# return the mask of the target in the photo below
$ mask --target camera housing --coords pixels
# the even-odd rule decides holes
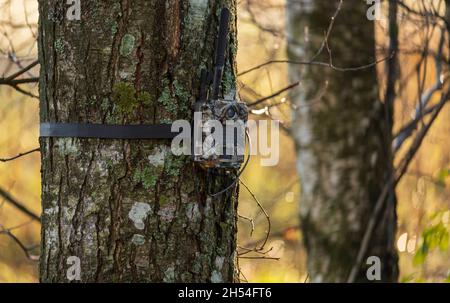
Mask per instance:
[[[198,100],[194,106],[194,111],[201,114],[202,119],[201,124],[201,143],[196,141],[193,145],[194,154],[194,161],[204,168],[239,169],[244,160],[246,129],[246,124],[248,120],[248,109],[245,103],[238,100],[235,90],[231,92],[226,97],[219,97],[225,64],[225,56],[227,45],[230,12],[227,8],[223,8],[221,12],[215,56],[214,68],[212,73],[204,69],[202,70],[200,91]],[[219,126],[222,131],[222,138],[218,138],[214,139],[212,135]]]
[[[245,141],[246,124],[248,120],[248,109],[245,103],[235,99],[224,99],[210,100],[206,102],[196,102],[195,111],[202,113],[201,129],[202,138],[201,155],[194,154],[194,161],[198,163],[205,168],[239,169],[244,161]],[[218,142],[211,140],[211,133],[216,131],[217,123],[220,123],[222,130],[222,140]]]

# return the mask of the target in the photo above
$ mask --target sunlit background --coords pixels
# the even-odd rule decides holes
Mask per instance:
[[[434,125],[405,177],[397,187],[399,216],[397,242],[400,258],[401,282],[450,281],[450,251],[448,243],[450,221],[450,106],[446,107]],[[306,259],[298,219],[299,197],[300,187],[295,167],[295,154],[292,140],[282,132],[280,152],[282,161],[275,167],[261,167],[257,157],[252,160],[243,177],[244,181],[270,217],[271,236],[261,253],[242,254],[239,263],[242,281],[257,282],[307,282]],[[238,68],[240,72],[270,59],[286,59],[284,0],[239,0],[238,26],[239,34]],[[9,75],[34,61],[37,56],[36,38],[37,32],[37,0],[0,0],[0,78]],[[20,85],[27,95],[23,94],[8,86],[0,85],[0,158],[7,158],[38,147],[38,99],[32,96],[38,94],[37,85]],[[0,187],[22,202],[35,213],[40,214],[40,155],[35,152],[14,161],[0,162]],[[13,238],[0,234],[0,282],[38,282],[37,261],[31,261]],[[267,218],[250,192],[241,186],[239,213],[239,252],[262,243],[268,230]],[[240,97],[249,102],[268,95],[288,85],[286,64],[271,65],[239,78]],[[40,225],[34,222],[0,198],[0,229],[7,228],[34,254],[39,254]],[[401,54],[400,58],[402,79],[396,104],[396,131],[410,119],[417,99],[417,79],[408,75],[412,73],[420,56],[415,54]],[[437,39],[436,35],[418,31],[405,20],[401,23],[401,49],[413,48],[421,45],[425,38]],[[273,98],[272,103],[286,103],[280,106],[255,110],[253,118],[266,118],[267,113],[289,124],[289,97],[287,93]],[[377,39],[381,46],[385,41],[385,25],[382,21],[377,23]],[[434,82],[434,64],[430,59],[429,70],[425,85],[430,87]],[[38,67],[29,71],[28,76],[38,75]]]

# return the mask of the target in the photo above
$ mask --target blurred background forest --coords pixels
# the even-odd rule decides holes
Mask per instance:
[[[450,107],[446,106],[434,124],[405,176],[397,187],[398,203],[398,228],[396,242],[400,258],[400,282],[450,282],[450,249],[449,244],[450,216]],[[307,282],[306,258],[299,223],[300,186],[296,169],[294,145],[290,137],[282,133],[280,152],[281,160],[276,167],[261,167],[257,158],[253,158],[243,176],[243,181],[251,189],[270,217],[271,234],[266,247],[267,253],[260,258],[242,256],[239,261],[242,280],[252,282]],[[22,203],[35,214],[40,214],[40,157],[37,151],[12,161],[5,161],[12,157],[38,148],[39,109],[38,104],[38,85],[33,83],[18,86],[23,92],[17,91],[16,87],[0,85],[0,159],[0,188]],[[267,61],[286,59],[285,0],[238,0],[238,70],[242,72]],[[40,224],[0,197],[0,230],[10,232],[0,234],[0,282],[38,282],[37,263],[34,256],[39,254]],[[36,0],[0,0],[0,77],[6,77],[34,62],[37,57],[36,41],[38,13]],[[439,34],[418,25],[407,10],[399,8],[401,79],[398,84],[395,111],[394,133],[409,121],[416,107],[415,102],[419,90],[417,78],[410,75],[417,72],[417,62],[422,61],[420,53],[408,51],[420,48],[426,43],[437,45]],[[239,77],[240,97],[249,102],[272,94],[289,85],[288,68],[287,64],[272,64]],[[241,249],[251,246],[264,238],[268,228],[266,217],[245,187],[241,186],[239,209],[240,216],[238,242]],[[293,108],[290,104],[289,95],[287,91],[270,99],[266,105],[253,109],[253,118],[263,117],[269,114],[288,125]],[[443,16],[446,5],[439,5],[442,1],[405,1],[417,11],[426,10],[433,4]],[[377,45],[385,46],[387,26],[386,20],[376,21]],[[429,62],[427,76],[423,83],[423,87],[431,87],[435,81],[435,66],[432,59],[424,59]],[[27,71],[27,77],[37,77],[40,67],[36,66]],[[384,76],[384,62],[377,65],[380,82]]]

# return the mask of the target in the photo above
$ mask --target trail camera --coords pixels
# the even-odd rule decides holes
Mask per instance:
[[[194,142],[194,161],[199,163],[203,168],[213,168],[238,169],[244,161],[245,141],[246,123],[248,119],[248,109],[245,103],[239,101],[235,90],[226,96],[220,96],[227,44],[229,21],[229,9],[223,8],[221,14],[215,56],[214,69],[212,73],[202,69],[200,93],[194,108],[197,117],[201,112],[201,140]]]

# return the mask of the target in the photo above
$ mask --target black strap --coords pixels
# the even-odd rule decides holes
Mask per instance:
[[[178,132],[171,132],[171,124],[139,125],[116,125],[94,124],[66,123],[40,123],[40,137],[65,137],[88,138],[113,139],[172,139],[180,133]]]

